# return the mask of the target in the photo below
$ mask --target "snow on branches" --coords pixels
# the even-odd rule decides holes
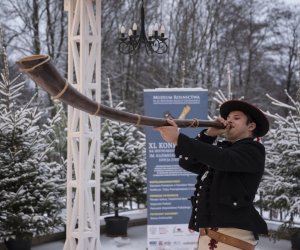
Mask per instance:
[[[266,158],[266,173],[262,182],[260,189],[263,193],[264,204],[267,208],[282,211],[286,214],[286,220],[292,220],[295,215],[299,215],[300,209],[300,103],[292,98],[286,90],[285,92],[291,104],[287,104],[275,99],[269,95],[266,96],[271,100],[272,104],[286,110],[286,116],[279,115],[278,113],[272,115],[269,111],[265,113],[274,119],[272,128],[265,138]]]
[[[44,127],[40,127],[38,123],[43,113],[39,111],[37,107],[32,107],[34,95],[29,102],[20,106],[16,103],[16,98],[20,96],[25,82],[19,82],[19,76],[11,81],[10,78],[6,52],[4,47],[2,46],[0,55],[3,68],[1,73],[0,84],[0,205],[1,209],[0,216],[0,239],[5,240],[18,238],[23,239],[30,238],[35,235],[42,235],[52,231],[56,227],[63,223],[61,212],[64,205],[64,195],[65,189],[63,184],[65,183],[63,165],[57,163],[49,159],[49,152],[53,150],[52,143],[49,139],[53,131],[53,126],[59,119],[59,115],[50,120],[50,123]]]

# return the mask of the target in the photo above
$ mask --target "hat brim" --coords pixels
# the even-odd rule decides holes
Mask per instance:
[[[267,118],[263,113],[261,110],[250,104],[244,101],[236,100],[231,100],[223,103],[220,108],[220,114],[225,120],[231,111],[241,111],[244,113],[249,115],[253,120],[256,124],[255,134],[257,137],[261,137],[265,135],[268,132],[269,128],[269,122]]]

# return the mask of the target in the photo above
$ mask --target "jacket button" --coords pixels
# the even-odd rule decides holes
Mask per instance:
[[[182,157],[182,155],[179,155],[179,159],[183,158]]]
[[[186,157],[183,159],[187,160],[190,158]]]
[[[236,206],[237,206],[237,202],[233,202],[233,205]]]

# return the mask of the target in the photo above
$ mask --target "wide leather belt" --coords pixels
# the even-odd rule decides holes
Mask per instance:
[[[247,242],[225,234],[212,230],[208,228],[201,228],[200,231],[200,235],[206,235],[215,240],[222,243],[235,247],[239,249],[246,250],[254,250],[255,248],[255,246]]]

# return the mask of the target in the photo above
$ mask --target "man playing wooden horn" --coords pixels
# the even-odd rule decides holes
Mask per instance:
[[[197,174],[196,190],[191,198],[192,206],[192,213],[189,225],[190,229],[199,232],[198,250],[212,250],[216,248],[220,250],[242,249],[249,250],[255,249],[258,239],[258,234],[268,234],[267,225],[254,207],[253,202],[264,171],[265,159],[265,148],[256,138],[263,136],[269,131],[269,123],[267,118],[258,108],[244,101],[232,100],[222,104],[220,108],[220,117],[215,119],[225,125],[225,129],[215,128],[210,127],[202,132],[194,139],[180,133],[176,124],[173,120],[168,120],[172,126],[156,127],[164,140],[175,144],[175,154],[179,159],[179,165],[186,170]],[[227,139],[214,143],[217,137],[222,135]]]

